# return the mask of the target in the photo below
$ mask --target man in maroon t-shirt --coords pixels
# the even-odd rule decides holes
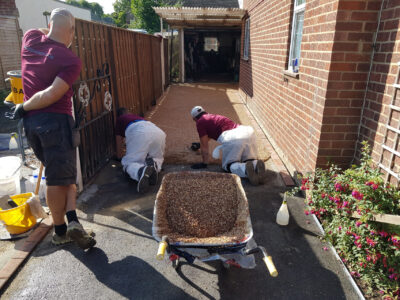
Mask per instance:
[[[121,162],[124,170],[132,179],[137,181],[137,191],[141,193],[147,192],[150,185],[155,185],[164,160],[164,152],[165,148],[166,134],[152,122],[148,121],[141,117],[133,114],[128,113],[127,109],[122,107],[118,109],[117,113],[116,130],[116,140],[117,158],[122,158]],[[126,154],[123,156],[123,146],[124,138],[126,145]]]
[[[76,145],[74,145],[72,131],[74,124],[72,116],[72,84],[80,74],[81,60],[68,48],[73,40],[75,29],[75,19],[67,9],[57,8],[51,12],[49,29],[30,30],[26,32],[23,39],[21,52],[22,76],[24,95],[24,103],[17,105],[11,118],[24,118],[24,125],[28,141],[35,154],[45,167],[47,190],[47,202],[51,211],[55,229],[55,233],[52,240],[53,244],[60,245],[74,240],[81,248],[86,249],[94,246],[96,242],[83,228],[79,222],[76,213]],[[65,222],[65,215],[68,221],[68,227]]]
[[[197,129],[200,139],[200,146],[203,162],[192,166],[193,169],[197,169],[206,168],[209,160],[209,139],[214,139],[222,144],[216,148],[213,153],[213,158],[219,158],[220,154],[220,148],[222,151],[222,166],[224,170],[235,174],[241,177],[247,177],[252,185],[257,185],[262,183],[265,175],[265,166],[263,161],[257,159],[257,153],[256,140],[253,128],[249,126],[238,125],[228,118],[220,115],[210,114],[206,112],[201,106],[196,106],[191,110],[191,115],[196,124]]]

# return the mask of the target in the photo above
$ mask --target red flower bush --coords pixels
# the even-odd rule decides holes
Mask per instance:
[[[371,221],[372,214],[400,214],[400,189],[384,183],[379,169],[373,166],[368,143],[364,143],[361,162],[359,166],[354,165],[350,168],[343,171],[332,164],[327,170],[317,169],[315,173],[302,179],[300,189],[304,191],[311,190],[312,192],[305,201],[307,206],[305,215],[313,214],[317,216],[325,230],[325,239],[335,247],[342,260],[350,270],[352,276],[362,281],[368,288],[364,293],[386,299],[399,299],[400,295],[400,227]],[[359,220],[352,217],[355,212],[362,216]],[[294,191],[298,191],[297,187]]]

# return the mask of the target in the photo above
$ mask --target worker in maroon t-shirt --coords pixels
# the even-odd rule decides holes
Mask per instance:
[[[152,122],[148,121],[141,117],[133,114],[128,113],[126,108],[120,107],[117,112],[116,131],[116,140],[117,158],[122,158],[121,162],[124,170],[132,179],[137,181],[137,191],[141,193],[147,192],[150,185],[155,185],[164,160],[164,152],[165,148],[166,134]],[[126,154],[123,156],[123,146],[124,138],[126,145]]]
[[[24,103],[17,105],[11,117],[12,119],[24,118],[24,126],[28,141],[38,159],[45,165],[45,172],[47,188],[47,202],[51,212],[54,223],[55,233],[52,239],[52,243],[58,245],[74,241],[83,249],[92,248],[96,242],[83,228],[79,222],[76,213],[76,146],[73,135],[74,121],[72,117],[72,105],[71,96],[73,95],[72,84],[79,76],[81,68],[81,60],[67,47],[71,46],[75,31],[75,19],[67,9],[59,8],[53,10],[50,16],[49,29],[34,29],[26,32],[23,39],[21,53],[22,76],[24,95]],[[68,227],[65,222],[65,215],[68,221]]]
[[[262,183],[265,175],[265,166],[263,161],[257,159],[258,155],[257,153],[256,140],[253,128],[249,126],[238,125],[228,118],[220,115],[212,114],[207,113],[201,106],[196,106],[191,110],[191,115],[196,124],[197,129],[200,139],[200,146],[203,162],[192,165],[192,169],[197,169],[206,168],[209,160],[209,139],[213,139],[222,144],[213,150],[213,157],[216,159],[220,157],[220,150],[222,150],[222,166],[225,171],[233,173],[241,177],[248,178],[251,184],[256,185]]]

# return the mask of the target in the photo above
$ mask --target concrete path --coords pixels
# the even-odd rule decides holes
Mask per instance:
[[[158,262],[155,258],[157,244],[151,236],[153,206],[156,195],[157,187],[144,197],[136,193],[136,185],[123,175],[118,163],[110,163],[100,174],[94,182],[79,199],[80,217],[85,226],[93,228],[97,235],[98,246],[87,252],[82,251],[73,245],[67,245],[60,248],[50,245],[50,234],[32,254],[29,260],[3,292],[0,298],[5,299],[217,299],[358,299],[353,289],[332,253],[323,250],[323,245],[316,234],[317,229],[311,218],[304,216],[301,199],[293,198],[288,202],[292,216],[288,227],[280,227],[275,222],[275,215],[281,203],[285,186],[270,159],[267,163],[267,184],[256,187],[250,186],[245,179],[243,183],[249,202],[255,241],[264,246],[272,256],[280,275],[276,278],[270,277],[260,257],[256,257],[257,267],[251,270],[232,268],[228,270],[224,269],[219,262],[187,264],[183,263],[176,272],[167,261]],[[173,171],[187,170],[189,166],[165,165],[163,174]],[[211,166],[210,170],[221,171],[218,166]]]

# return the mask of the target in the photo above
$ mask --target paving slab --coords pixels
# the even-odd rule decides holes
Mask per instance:
[[[260,257],[256,256],[257,268],[249,270],[234,268],[226,269],[218,262],[188,264],[183,262],[175,271],[168,261],[157,261],[155,257],[158,245],[151,235],[153,207],[158,186],[152,188],[148,194],[142,196],[136,192],[136,184],[123,175],[119,163],[112,162],[101,172],[92,185],[79,199],[79,215],[84,226],[92,228],[96,232],[97,246],[89,251],[83,251],[71,244],[61,247],[51,246],[49,234],[33,252],[26,263],[0,293],[0,297],[7,299],[160,299],[359,299],[333,254],[323,250],[323,245],[318,236],[318,228],[312,223],[312,219],[304,215],[302,199],[293,197],[289,203],[291,217],[289,225],[282,227],[276,224],[275,217],[281,203],[283,193],[286,189],[276,167],[270,159],[267,163],[267,183],[261,186],[251,186],[246,179],[242,181],[249,203],[255,242],[265,247],[272,257],[280,275],[276,278],[270,277]],[[189,170],[189,165],[165,165],[162,175],[172,171]],[[220,166],[209,166],[210,171],[221,172]]]

